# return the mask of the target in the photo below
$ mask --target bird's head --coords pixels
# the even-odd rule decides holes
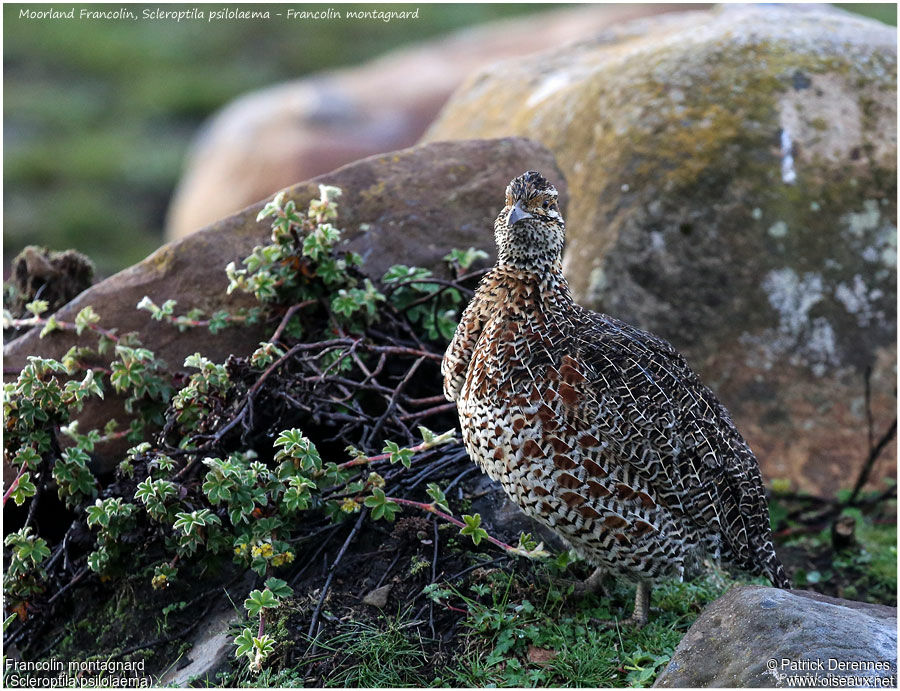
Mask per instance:
[[[528,171],[510,182],[506,190],[506,203],[496,220],[494,225],[499,264],[511,265],[517,268],[541,272],[560,262],[565,236],[565,225],[558,204],[558,193],[554,186],[536,171]]]

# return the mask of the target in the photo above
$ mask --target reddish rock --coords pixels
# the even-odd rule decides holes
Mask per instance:
[[[434,143],[365,159],[291,188],[286,193],[303,209],[318,192],[319,183],[341,187],[338,226],[343,229],[347,248],[365,257],[365,270],[376,279],[395,263],[446,270],[442,258],[450,249],[474,246],[493,251],[492,224],[502,202],[500,194],[510,179],[524,170],[539,167],[561,177],[551,154],[538,144],[520,138]],[[248,355],[264,337],[261,326],[226,329],[215,336],[202,327],[180,333],[175,326],[151,320],[147,312],[135,309],[138,302],[147,295],[158,305],[169,299],[178,300],[178,314],[197,307],[207,312],[251,304],[248,296],[226,296],[225,266],[232,261],[239,262],[257,245],[268,242],[270,226],[256,221],[262,202],[190,236],[164,246],[143,261],[89,288],[56,313],[58,320],[72,322],[81,309],[90,304],[101,317],[100,326],[122,332],[138,331],[143,344],[177,370],[187,356],[197,351],[218,363],[231,354]],[[40,340],[35,328],[4,346],[4,371],[22,368],[28,355],[59,358],[74,344],[95,345],[96,339],[84,334],[80,339],[71,332],[55,332]],[[80,418],[81,431],[103,426],[110,418],[125,419],[120,399],[108,394],[105,401],[90,403]],[[117,462],[125,445],[98,450],[101,468]]]

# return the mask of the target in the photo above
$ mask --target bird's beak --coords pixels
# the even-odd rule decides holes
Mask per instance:
[[[519,202],[516,203],[509,212],[507,224],[509,228],[513,226],[518,222],[527,218],[533,218],[533,216],[522,209]]]

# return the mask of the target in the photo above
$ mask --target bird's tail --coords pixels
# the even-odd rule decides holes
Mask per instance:
[[[790,579],[787,575],[783,566],[776,554],[774,548],[770,539],[764,541],[763,552],[761,559],[762,573],[768,578],[775,587],[783,589],[789,589],[793,587]]]

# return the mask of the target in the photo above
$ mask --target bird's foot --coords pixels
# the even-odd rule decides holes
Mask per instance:
[[[602,583],[604,573],[600,568],[596,568],[594,572],[584,581],[570,580],[559,580],[554,583],[565,588],[571,587],[572,591],[571,595],[577,598],[582,598],[590,594],[595,595],[599,597],[605,594]]]
[[[648,617],[645,612],[644,616],[637,616],[633,615],[624,619],[609,619],[591,618],[589,623],[602,629],[625,628],[633,630],[638,630],[648,623]]]
[[[552,578],[546,581],[546,586],[553,586],[557,588],[564,594],[571,590],[567,596],[570,597],[581,598],[595,592],[586,586],[585,582],[577,580],[561,578]]]
[[[634,611],[630,617],[620,620],[591,618],[591,623],[602,628],[612,628],[617,626],[629,628],[636,630],[642,628],[648,621],[649,615],[650,593],[650,587],[648,582],[644,581],[639,581],[636,588]]]

